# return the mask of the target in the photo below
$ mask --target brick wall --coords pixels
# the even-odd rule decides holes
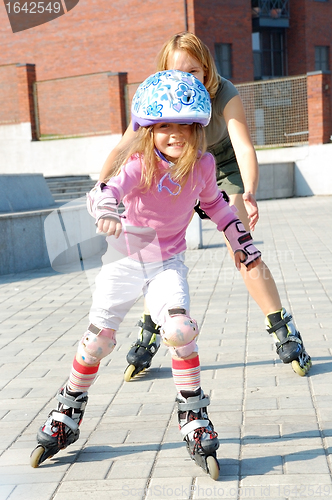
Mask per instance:
[[[117,72],[127,72],[129,81],[135,82],[143,80],[154,71],[156,56],[165,40],[175,33],[186,29],[185,4],[184,0],[169,0],[165,3],[158,0],[141,1],[133,0],[80,0],[79,4],[69,12],[53,21],[28,30],[12,34],[4,6],[0,10],[0,65],[19,61],[36,63],[38,67],[38,80],[42,80],[108,71]],[[188,8],[188,17],[192,19],[192,9],[189,4],[194,0],[187,0]]]
[[[32,129],[32,139],[54,137],[111,134],[123,134],[130,119],[130,104],[138,84],[127,84],[127,74],[106,72],[35,82],[35,67],[31,65],[8,65],[0,68],[0,124],[30,122]],[[328,143],[332,134],[331,105],[331,75],[315,72],[307,75],[307,94],[309,133],[309,144]],[[242,96],[247,115],[248,123],[251,130],[257,128],[255,109],[256,100],[250,92]],[[33,103],[33,85],[35,85],[36,121]],[[294,113],[294,119],[301,117],[301,111]],[[255,84],[248,85],[254,93]],[[35,123],[38,124],[38,134],[35,133]],[[304,131],[304,125],[298,128]],[[297,102],[296,95],[293,102]]]
[[[125,121],[123,99],[125,72],[129,83],[141,82],[155,70],[155,58],[165,40],[175,33],[187,29],[195,32],[210,48],[214,54],[214,43],[232,43],[233,67],[232,82],[239,83],[253,80],[253,66],[251,42],[251,3],[240,0],[170,0],[166,3],[155,0],[144,2],[136,0],[80,0],[79,4],[65,15],[51,22],[28,30],[13,34],[4,8],[0,9],[0,123],[15,123],[26,120],[31,122],[34,130],[32,107],[32,85],[36,77],[34,64],[12,65],[13,61],[37,63],[38,67],[40,125],[42,134],[76,135],[78,130],[82,133],[100,133],[111,130],[121,132]],[[290,27],[287,31],[289,75],[296,75],[314,71],[314,45],[332,45],[331,22],[331,2],[319,2],[312,0],[290,0]],[[86,75],[70,82],[67,77]],[[99,75],[116,75],[112,84],[109,77]],[[50,79],[57,79],[57,83],[45,83]],[[83,101],[87,107],[83,111]],[[84,84],[88,77],[89,85]]]
[[[332,31],[331,27],[332,9],[331,1],[322,2],[311,0],[291,0],[290,5],[290,28],[287,32],[287,41],[288,67],[289,75],[295,75],[304,74],[315,71],[315,46],[330,46],[330,57],[329,66],[332,71]],[[332,93],[328,107],[332,108]],[[332,77],[330,74],[330,80],[328,84],[332,86]]]
[[[36,139],[35,126],[35,119],[33,97],[33,85],[36,79],[35,65],[29,64],[11,64],[0,67],[0,124],[21,123],[31,123],[32,135],[32,139]]]
[[[251,80],[253,76],[251,45],[251,14],[250,3],[237,0],[222,2],[214,0],[169,0],[165,3],[158,0],[143,2],[135,0],[80,0],[79,4],[64,16],[38,27],[12,34],[4,7],[0,12],[0,65],[8,64],[14,61],[36,62],[38,66],[38,80],[52,79],[83,74],[108,71],[117,72],[128,72],[128,82],[141,81],[154,72],[156,55],[165,41],[174,34],[187,29],[198,33],[214,53],[214,42],[233,43],[234,81],[241,82]]]
[[[290,0],[290,28],[287,33],[288,45],[287,43],[289,75],[297,75],[315,71],[315,54],[314,47],[318,45],[326,46],[330,46],[330,68],[332,68],[332,32],[331,25],[332,9],[331,2],[322,2],[310,0]]]
[[[213,55],[214,53],[214,43],[227,43],[232,45],[232,83],[238,83],[252,81],[254,77],[252,47],[251,43],[252,37],[252,29],[251,6],[250,2],[244,2],[241,0],[232,0],[232,2],[221,2],[217,0],[195,0],[195,23],[196,33],[209,47]]]
[[[40,137],[55,136],[66,136],[123,133],[126,127],[124,90],[127,82],[126,74],[105,72],[101,73],[38,82],[36,86],[37,90],[39,131]]]
[[[307,0],[291,0],[290,5],[290,26],[286,33],[287,39],[288,71],[289,75],[298,75],[305,74],[307,71],[307,65],[306,36],[307,36],[306,23],[307,22],[306,15],[306,10]]]
[[[37,138],[36,131],[36,118],[34,109],[34,105],[33,86],[36,80],[36,70],[34,64],[18,64],[17,67],[18,91],[18,98],[20,114],[20,122],[31,122],[31,131],[33,140]]]
[[[332,136],[331,117],[331,88],[330,86],[331,78],[329,74],[325,74],[321,72],[317,72],[312,74],[308,74],[307,80],[308,108],[309,138],[309,145],[326,143],[330,142],[330,136]]]
[[[11,64],[0,67],[0,124],[19,123],[20,121],[20,117],[18,93],[18,88],[16,64]]]

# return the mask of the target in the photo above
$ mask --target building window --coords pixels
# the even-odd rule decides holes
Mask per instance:
[[[254,80],[258,80],[262,78],[261,58],[260,39],[260,33],[258,32],[254,32],[256,33],[252,33],[252,46],[253,52],[254,74]]]
[[[232,76],[231,44],[223,43],[215,43],[215,60],[218,72],[222,76],[227,79],[230,79]]]
[[[256,80],[261,79],[265,79],[286,76],[286,61],[285,38],[285,34],[283,29],[265,29],[252,34],[252,42],[254,66],[254,77]]]
[[[321,70],[322,71],[329,71],[329,47],[327,46],[315,46],[315,70],[317,71]]]

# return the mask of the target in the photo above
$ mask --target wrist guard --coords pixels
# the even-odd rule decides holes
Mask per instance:
[[[234,254],[241,251],[245,254],[245,258],[240,261],[245,264],[246,267],[261,256],[261,252],[254,246],[252,237],[250,233],[251,232],[247,232],[243,224],[239,219],[236,219],[231,222],[228,225],[224,230],[225,235],[230,244]]]
[[[116,199],[112,194],[112,190],[104,183],[100,183],[98,182],[95,186],[87,195],[87,209],[91,216],[96,218],[96,225],[100,219],[108,219],[106,218],[114,219],[118,222],[120,222],[120,217],[118,211],[118,203]]]

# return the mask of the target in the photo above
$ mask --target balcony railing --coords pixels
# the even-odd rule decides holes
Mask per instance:
[[[289,0],[252,0],[252,12],[253,24],[259,26],[289,27]]]

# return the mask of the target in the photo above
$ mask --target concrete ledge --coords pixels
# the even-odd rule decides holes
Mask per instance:
[[[50,263],[53,269],[59,272],[78,272],[89,267],[94,267],[96,264],[101,265],[101,258],[107,248],[106,240],[105,236],[96,234],[96,227],[93,219],[88,212],[86,208],[86,198],[82,197],[72,201],[51,212],[44,222],[44,228],[46,244]]]
[[[24,212],[8,214],[0,214],[0,275],[7,274],[16,273],[50,266],[44,235],[44,221],[52,209],[44,210]]]
[[[0,214],[0,275],[16,273],[34,269],[38,269],[52,266],[57,272],[74,271],[81,271],[83,267],[83,257],[88,262],[99,256],[104,252],[105,238],[96,234],[93,220],[86,210],[85,197],[55,208],[6,214]]]
[[[295,177],[294,181],[295,189],[294,196],[298,197],[302,196],[323,195],[332,195],[332,170],[331,166],[332,150],[332,144],[330,144],[296,146],[292,147],[272,149],[260,150],[256,151],[259,165],[270,164],[277,164],[281,163],[294,162],[295,168]]]
[[[0,174],[0,211],[5,213],[48,208],[55,205],[54,199],[42,174]]]
[[[285,198],[293,197],[295,192],[294,177],[294,162],[281,162],[283,163],[265,164],[259,164],[260,177],[258,189],[256,195],[257,200]]]
[[[63,273],[70,272],[77,272],[101,265],[101,258],[107,249],[105,236],[97,235],[93,218],[88,214],[84,197],[72,201],[64,205],[46,209],[5,214],[0,214],[0,275],[17,273],[39,268],[52,267],[55,271]],[[188,228],[186,236],[188,249],[202,248],[202,226],[200,217],[195,214]]]

